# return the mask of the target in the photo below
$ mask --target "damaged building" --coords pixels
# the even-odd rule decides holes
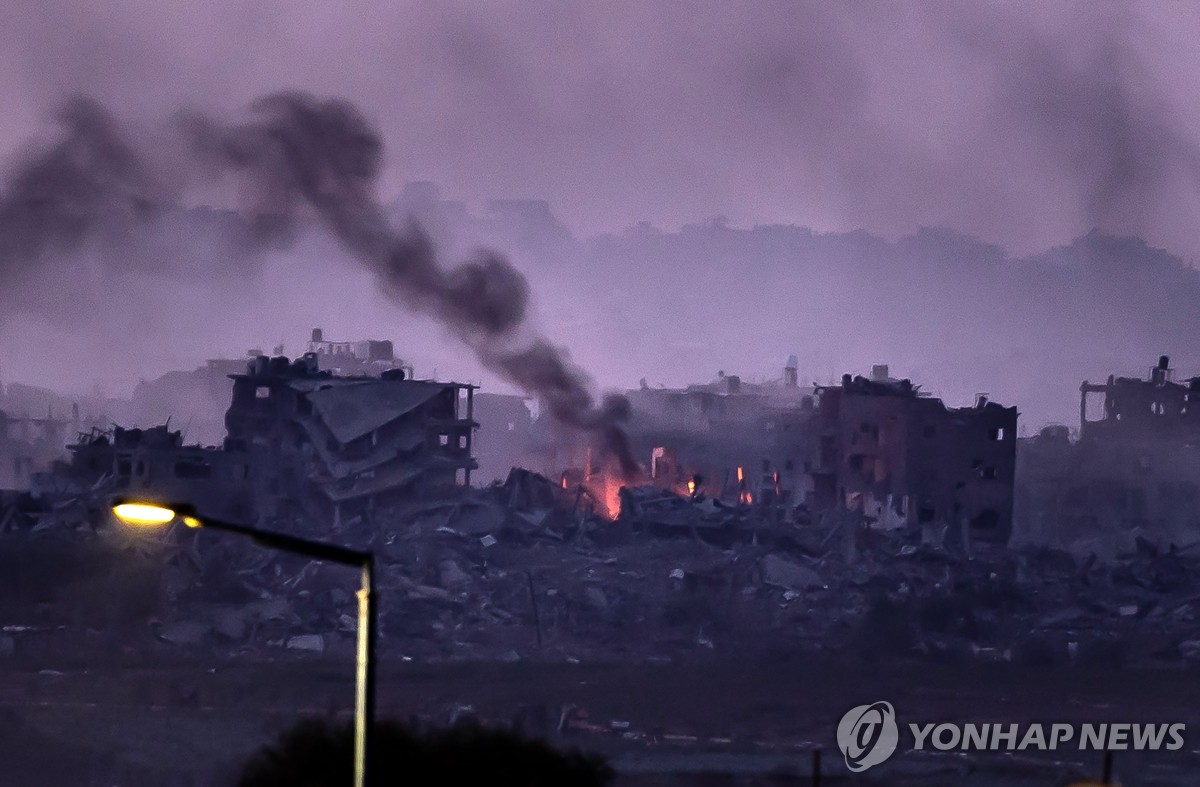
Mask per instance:
[[[781,513],[774,521],[804,523],[832,513],[851,512],[877,528],[919,530],[928,540],[983,547],[1007,544],[1012,531],[1018,409],[994,403],[983,394],[969,407],[949,407],[908,380],[891,378],[887,365],[877,365],[869,378],[844,374],[840,385],[800,387],[793,355],[780,379],[754,384],[721,372],[713,383],[677,389],[643,387],[628,394],[631,402],[630,438],[652,484],[680,494],[708,496],[729,505],[766,506]],[[585,484],[599,497],[608,497],[611,481],[585,447],[565,441],[553,444],[549,458],[566,484]]]
[[[38,473],[47,470],[54,461],[63,458],[67,433],[73,424],[78,424],[78,412],[70,419],[54,417],[53,412],[42,418],[12,415],[0,409],[0,489],[29,489]]]
[[[807,424],[814,410],[813,388],[799,386],[795,356],[789,358],[780,379],[755,384],[721,371],[712,383],[691,385],[681,389],[654,388],[644,385],[628,393],[633,413],[629,431],[639,454],[647,458],[648,473],[656,484],[679,490],[686,489],[716,497],[731,497],[748,502],[767,499],[802,500],[805,486],[804,459],[809,452]]]
[[[258,356],[249,360],[244,370],[232,375],[232,396],[225,418],[226,436],[220,448],[184,444],[182,433],[165,425],[146,429],[92,430],[71,446],[72,461],[62,472],[77,488],[142,493],[194,502],[207,514],[242,521],[276,518],[338,526],[345,520],[370,511],[374,507],[418,494],[428,496],[469,483],[476,465],[472,451],[474,385],[409,379],[401,369],[386,370],[382,377],[341,377],[319,369],[318,359],[311,353],[299,358]]]
[[[232,400],[226,415],[227,449],[266,453],[273,458],[259,482],[265,489],[265,496],[286,506],[301,506],[310,517],[329,516],[335,523],[392,497],[412,494],[415,488],[427,495],[451,487],[469,485],[476,463],[472,455],[474,385],[408,379],[403,369],[386,370],[381,377],[341,377],[319,369],[317,355],[310,353],[292,361],[283,356],[251,360],[245,373],[234,375]]]
[[[114,427],[108,430],[93,429],[68,448],[73,458],[62,474],[77,491],[99,489],[109,493],[133,496],[148,496],[156,499],[192,502],[206,514],[236,521],[252,521],[258,509],[256,481],[261,475],[261,468],[268,465],[264,458],[245,451],[185,444],[183,433],[163,425],[144,429]]]
[[[536,466],[536,452],[531,448],[534,437],[534,416],[530,406],[531,398],[523,395],[477,392],[474,396],[474,418],[478,424],[473,440],[472,452],[478,464],[478,471],[473,475],[477,483],[489,483],[505,479],[513,467]]]
[[[322,328],[313,328],[307,347],[307,353],[314,355],[321,370],[344,376],[378,376],[388,370],[403,369],[408,377],[413,377],[413,368],[395,355],[393,342],[389,340],[336,341],[327,339]]]
[[[1110,376],[1104,383],[1083,382],[1080,387],[1080,422],[1077,440],[1073,441],[1067,427],[1046,427],[1035,437],[1021,441],[1020,515],[1027,539],[1065,543],[1093,540],[1127,541],[1136,535],[1158,542],[1190,543],[1200,538],[1200,377],[1177,381],[1168,356],[1162,356],[1143,378]]]
[[[1018,409],[999,405],[981,394],[973,406],[954,408],[920,391],[910,380],[890,378],[886,365],[877,365],[869,378],[844,376],[841,385],[819,388],[816,425],[818,448],[809,465],[813,484],[811,506],[818,511],[839,507],[861,512],[879,526],[919,528],[935,541],[945,537],[966,544],[1006,544],[1011,534]]]

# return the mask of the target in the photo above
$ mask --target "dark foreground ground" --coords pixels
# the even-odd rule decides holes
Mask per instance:
[[[809,785],[812,748],[824,748],[824,784],[1065,785],[1080,777],[1101,775],[1101,755],[1072,749],[1053,754],[1005,755],[901,754],[863,776],[850,776],[833,741],[837,720],[852,705],[885,699],[894,704],[902,727],[910,721],[1188,722],[1184,751],[1116,754],[1115,773],[1125,785],[1200,785],[1200,675],[1193,669],[1133,670],[1066,668],[1022,669],[1008,664],[941,665],[888,663],[861,666],[827,661],[727,657],[682,664],[459,663],[383,665],[379,690],[381,714],[442,724],[469,714],[492,723],[520,723],[530,734],[544,734],[559,744],[608,753],[619,774],[618,785]],[[304,660],[192,663],[182,660],[85,666],[67,652],[55,663],[5,662],[0,670],[0,781],[7,787],[71,785],[115,787],[230,784],[241,760],[302,715],[348,714],[352,696],[352,666],[342,654]],[[573,730],[557,731],[566,708]]]

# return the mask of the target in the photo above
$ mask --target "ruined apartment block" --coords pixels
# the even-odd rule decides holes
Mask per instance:
[[[95,430],[81,435],[76,443],[70,446],[71,460],[63,475],[79,490],[95,489],[102,486],[111,492],[166,501],[182,501],[194,503],[207,515],[242,521],[253,520],[259,507],[254,483],[263,459],[246,451],[183,444],[183,432],[161,425],[145,429],[113,427],[109,430]]]
[[[29,489],[37,474],[48,469],[52,462],[62,457],[66,434],[71,425],[78,422],[78,413],[73,419],[57,418],[50,412],[43,418],[12,415],[0,409],[0,490]]]
[[[871,378],[843,376],[842,385],[819,388],[816,425],[819,446],[810,466],[813,482],[812,505],[815,510],[842,508],[863,513],[881,527],[920,528],[928,537],[971,545],[999,545],[1007,543],[1012,529],[1017,409],[997,404],[980,395],[973,407],[951,408],[936,398],[922,394],[912,381],[889,378],[887,365],[874,366]]]
[[[656,484],[681,492],[693,492],[745,502],[800,502],[806,494],[805,458],[811,453],[809,422],[814,409],[813,388],[799,386],[795,355],[789,357],[781,378],[761,383],[750,383],[733,374],[719,373],[715,382],[676,389],[643,387],[628,393],[633,413],[629,435],[640,455],[645,457],[651,478]]]
[[[474,385],[408,379],[403,369],[386,370],[381,377],[339,377],[319,369],[317,355],[310,353],[291,362],[285,357],[252,359],[246,372],[234,376],[232,401],[226,415],[227,447],[270,455],[273,460],[259,480],[270,498],[306,505],[314,517],[326,512],[335,522],[384,502],[411,494],[414,488],[426,494],[458,485],[469,485],[476,463],[472,455]]]
[[[242,521],[277,517],[334,528],[372,508],[469,484],[476,463],[472,456],[474,386],[409,379],[401,369],[386,370],[381,377],[341,377],[319,369],[315,354],[296,358],[257,356],[233,375],[232,397],[225,417],[227,435],[220,448],[183,444],[182,433],[164,425],[147,429],[92,430],[70,447],[72,459],[64,474],[77,489],[136,493],[161,499],[190,501],[208,515]]]
[[[395,356],[393,341],[387,340],[333,341],[326,338],[322,328],[313,328],[306,352],[316,356],[319,369],[341,376],[380,376],[383,372],[395,369],[403,369],[408,377],[413,377],[413,369]]]
[[[1200,376],[1177,382],[1168,357],[1163,355],[1144,378],[1111,376],[1102,384],[1083,382],[1080,387],[1080,415],[1079,440],[1072,442],[1067,427],[1046,427],[1037,437],[1023,441],[1021,452],[1021,507],[1029,538],[1066,542],[1090,538],[1123,542],[1135,534],[1157,542],[1191,543],[1200,537]]]

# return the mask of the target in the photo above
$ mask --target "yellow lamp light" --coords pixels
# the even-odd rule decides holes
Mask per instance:
[[[113,512],[119,519],[128,524],[141,527],[152,527],[165,525],[173,521],[178,514],[172,509],[149,503],[124,502],[113,506]]]

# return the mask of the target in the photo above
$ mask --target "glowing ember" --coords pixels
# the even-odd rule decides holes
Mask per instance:
[[[696,483],[694,479],[687,482],[688,494],[690,495],[694,495],[696,491]]]

